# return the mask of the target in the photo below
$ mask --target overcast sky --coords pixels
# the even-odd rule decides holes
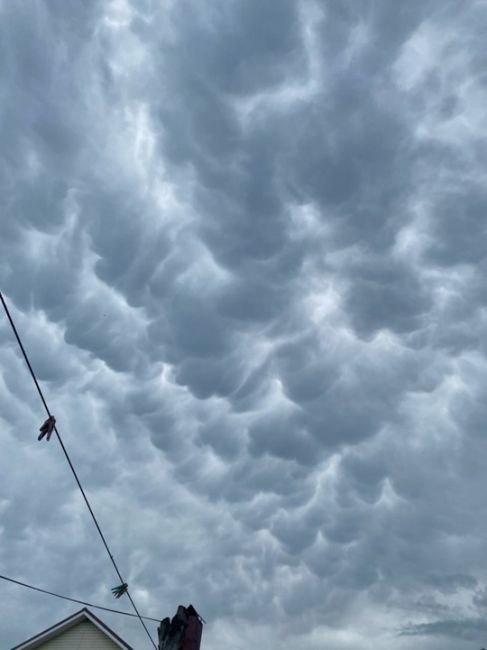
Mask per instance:
[[[201,650],[417,650],[478,650],[487,644],[487,292],[486,288],[487,132],[487,2],[481,0],[0,0],[1,112],[0,175],[0,282],[64,440],[139,609],[155,618],[174,614],[178,604],[192,603],[207,621]],[[118,582],[56,440],[36,442],[44,412],[3,314],[0,319],[0,573],[72,597],[129,609],[127,600],[115,601],[109,590]],[[78,607],[0,581],[1,648],[8,648],[75,611]],[[102,613],[101,617],[139,650],[151,647],[138,622]]]

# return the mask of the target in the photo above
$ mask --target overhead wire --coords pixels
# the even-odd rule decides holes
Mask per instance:
[[[115,560],[112,554],[88,499],[56,425],[54,425],[54,431],[77,484],[107,553],[114,568],[122,584],[125,583]],[[19,334],[3,296],[0,290],[0,299],[9,322],[23,356],[42,402],[48,416],[52,416],[29,359]],[[134,602],[127,588],[125,592],[132,606],[155,650],[158,649]]]
[[[15,579],[0,574],[0,579],[4,580],[29,589],[45,594],[69,601],[84,605],[89,607],[135,618],[138,618],[136,614],[98,605],[85,601],[77,599],[43,589]],[[141,615],[141,618],[160,623],[159,619]]]

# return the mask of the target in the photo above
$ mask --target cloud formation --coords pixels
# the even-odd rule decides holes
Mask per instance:
[[[459,639],[485,646],[485,594],[483,498],[485,491],[485,228],[485,3],[426,2],[275,0],[156,1],[94,0],[75,4],[41,0],[0,4],[3,60],[0,282],[72,456],[141,611],[161,618],[191,601],[207,620],[205,648],[414,648],[419,634],[424,649],[458,648]],[[0,572],[55,591],[109,605],[114,577],[58,448],[34,441],[43,414],[4,318],[0,323],[0,541]],[[73,610],[2,583],[6,614],[2,636],[10,647]],[[108,616],[106,621],[139,648],[145,639],[137,625]]]

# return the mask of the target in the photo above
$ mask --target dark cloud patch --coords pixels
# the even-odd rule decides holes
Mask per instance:
[[[337,370],[330,359],[327,364],[326,349],[317,354],[317,350],[320,342],[315,339],[310,341],[306,340],[282,345],[277,352],[275,361],[278,368],[278,375],[283,384],[284,389],[289,398],[298,403],[306,402],[323,396],[333,383],[338,380]]]
[[[341,487],[344,492],[350,491],[359,499],[372,504],[377,502],[382,495],[385,480],[388,474],[387,468],[381,458],[370,458],[360,455],[350,455],[343,460],[343,478]]]
[[[232,393],[238,386],[240,378],[237,373],[237,369],[232,367],[231,360],[227,361],[227,371],[223,368],[220,361],[211,361],[194,358],[186,360],[180,365],[175,376],[177,383],[190,387],[193,394],[200,399],[204,399],[214,395],[227,396]]]
[[[398,264],[388,260],[384,266],[384,260],[374,264],[371,260],[367,260],[364,265],[357,264],[356,268],[351,269],[352,280],[350,290],[347,296],[347,306],[357,332],[366,336],[377,330],[386,328],[398,333],[409,332],[420,328],[424,321],[421,316],[427,313],[431,305],[431,300],[420,281],[407,266]]]
[[[382,248],[389,245],[399,224],[401,197],[405,196],[408,180],[407,150],[402,149],[407,132],[406,125],[400,123],[396,116],[379,105],[377,98],[369,98],[370,88],[363,88],[362,92],[353,85],[354,97],[336,95],[336,106],[330,107],[324,116],[318,106],[312,106],[306,120],[298,125],[297,138],[293,138],[294,165],[287,168],[295,172],[285,180],[301,202],[316,202],[323,210],[323,217],[335,224],[335,236],[340,244],[366,240],[372,247]],[[387,174],[389,181],[386,186],[380,185],[377,180]]]
[[[431,582],[445,593],[454,593],[461,589],[474,589],[477,585],[477,581],[475,577],[465,574],[449,574],[445,575],[435,575],[431,576]]]
[[[285,308],[289,290],[283,282],[280,286],[273,287],[271,281],[265,277],[266,270],[264,266],[262,270],[263,277],[254,281],[250,278],[244,283],[240,282],[232,284],[221,298],[220,307],[222,314],[236,320],[267,322],[281,314]]]
[[[434,240],[431,253],[434,260],[441,265],[464,264],[479,264],[485,260],[485,250],[483,246],[487,209],[487,196],[481,187],[465,187],[462,183],[462,189],[456,192],[453,187],[451,192],[446,191],[437,201],[435,207],[439,218],[435,222]]]
[[[250,427],[249,436],[251,441],[249,450],[252,456],[259,456],[267,453],[278,458],[293,459],[304,464],[316,462],[319,452],[319,448],[306,430],[300,423],[299,413],[283,406],[266,417],[261,417],[257,423]]]
[[[408,626],[403,629],[401,634],[405,636],[437,636],[452,637],[468,641],[474,641],[478,643],[482,643],[481,639],[485,638],[487,628],[483,619],[467,619],[465,620],[454,620],[436,621],[432,623],[428,623]]]
[[[300,53],[299,16],[299,5],[288,0],[280,3],[275,0],[265,0],[261,3],[253,0],[249,2],[236,1],[231,8],[225,2],[217,2],[207,13],[196,9],[193,2],[182,2],[174,8],[171,18],[175,27],[176,42],[172,51],[177,64],[184,67],[185,72],[189,68],[204,69],[209,82],[222,92],[248,95],[265,89],[286,80],[286,71]],[[190,52],[197,54],[196,59],[191,59]],[[226,58],[220,55],[226,51]]]
[[[225,459],[232,460],[236,460],[246,443],[246,429],[240,425],[239,427],[235,421],[231,422],[230,418],[226,418],[222,416],[210,419],[206,422],[202,423],[199,429],[199,437],[202,443],[211,447],[217,455]]]

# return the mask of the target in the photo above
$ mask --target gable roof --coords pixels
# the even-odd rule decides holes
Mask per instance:
[[[104,623],[99,619],[87,608],[83,608],[69,617],[48,628],[13,648],[10,650],[33,650],[50,640],[60,635],[76,625],[86,620],[90,621],[93,625],[110,639],[116,646],[122,650],[134,650],[129,645]]]

